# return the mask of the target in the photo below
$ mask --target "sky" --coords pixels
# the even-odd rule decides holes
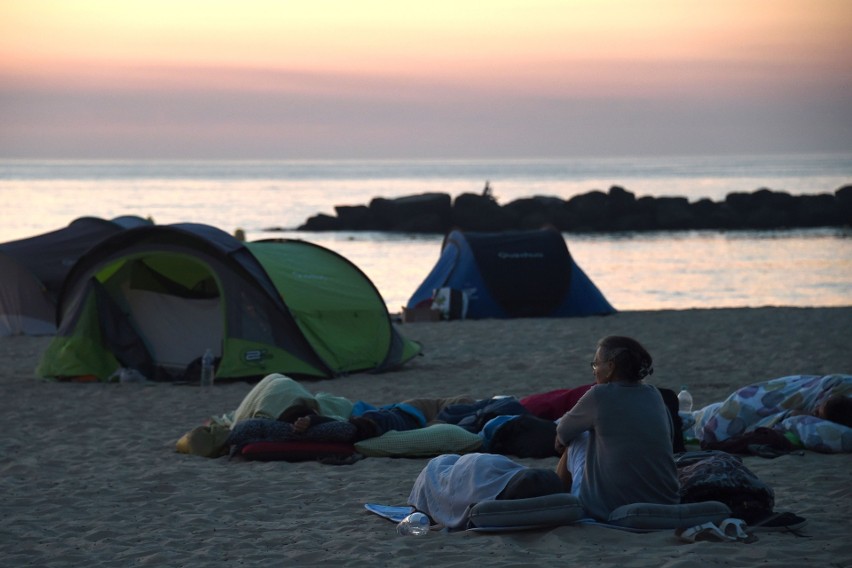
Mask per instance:
[[[852,1],[835,0],[431,0],[427,2],[363,0],[0,0],[0,159],[444,159],[820,152],[852,153]]]

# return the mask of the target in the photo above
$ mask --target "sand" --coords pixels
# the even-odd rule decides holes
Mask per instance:
[[[323,564],[365,566],[657,566],[852,566],[852,455],[826,455],[809,452],[772,459],[745,457],[746,465],[775,488],[777,509],[792,511],[809,519],[803,535],[760,532],[758,543],[682,543],[669,531],[635,534],[588,525],[494,535],[474,533],[434,533],[422,538],[396,536],[393,524],[363,510],[364,502],[402,505],[425,459],[368,458],[346,466],[279,462],[240,462],[178,454],[173,447],[180,436],[212,415],[235,409],[251,386],[245,383],[219,384],[209,394],[191,386],[57,383],[35,379],[32,371],[50,338],[0,338],[2,359],[0,413],[2,428],[0,563],[4,566],[278,566]],[[424,354],[396,372],[306,383],[308,388],[381,404],[415,396],[527,394],[588,383],[594,343],[602,334],[628,334],[641,340],[655,358],[654,384],[674,388],[688,383],[698,406],[721,399],[740,385],[785,375],[852,372],[852,307],[816,309],[777,308],[626,312],[606,317],[552,320],[462,321],[400,325],[403,334],[424,344]],[[555,459],[517,460],[535,466],[555,466]]]

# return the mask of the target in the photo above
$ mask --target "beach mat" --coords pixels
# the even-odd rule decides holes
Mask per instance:
[[[408,515],[416,510],[410,506],[395,506],[370,503],[366,503],[364,506],[366,510],[394,523],[399,523]],[[515,526],[493,527],[476,527],[465,530],[469,532],[504,532],[526,530],[549,527],[555,526],[553,525],[519,525]],[[641,533],[654,532],[660,529],[641,529],[624,527],[600,522],[590,518],[585,518],[577,521],[576,524],[596,526],[634,533]]]

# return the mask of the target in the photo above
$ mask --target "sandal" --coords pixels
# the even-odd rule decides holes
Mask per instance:
[[[773,513],[754,523],[751,526],[754,531],[787,531],[796,532],[807,524],[807,520],[790,512],[785,512],[781,513]]]
[[[738,539],[729,536],[713,523],[708,522],[703,524],[683,529],[677,529],[674,534],[682,540],[690,543],[707,541],[712,542],[734,542]]]
[[[739,542],[749,544],[757,541],[758,537],[751,533],[747,532],[747,524],[742,519],[732,518],[728,518],[720,522],[719,527],[722,532],[727,536]]]

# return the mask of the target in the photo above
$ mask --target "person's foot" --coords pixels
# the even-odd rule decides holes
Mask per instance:
[[[307,416],[303,416],[296,419],[293,423],[293,428],[294,432],[299,433],[304,433],[309,429],[311,425],[311,419]]]

